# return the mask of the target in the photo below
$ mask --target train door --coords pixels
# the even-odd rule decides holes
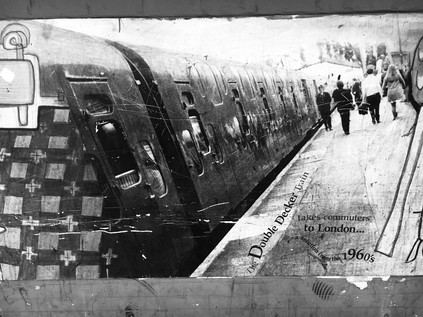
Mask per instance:
[[[293,105],[294,112],[293,117],[293,129],[294,134],[299,135],[301,135],[303,130],[302,131],[302,126],[301,122],[302,118],[302,112],[296,91],[296,85],[294,81],[290,79],[289,84],[289,88],[292,98],[291,98]]]
[[[116,198],[124,214],[133,214],[142,210],[146,212],[157,210],[157,206],[153,200],[149,199],[150,193],[145,188],[141,187],[142,177],[141,170],[134,153],[134,140],[128,136],[126,126],[128,118],[121,115],[117,107],[125,104],[116,93],[112,92],[107,76],[95,77],[81,77],[68,75],[64,76],[59,75],[68,103],[84,142],[87,151],[96,160],[98,168],[104,173],[106,185]],[[145,131],[141,128],[138,133],[148,138]],[[130,116],[136,116],[135,112]]]
[[[202,208],[199,212],[203,213],[210,229],[213,229],[226,214],[230,208],[230,201],[224,171],[225,158],[220,141],[217,128],[211,117],[200,115],[199,108],[203,108],[205,105],[198,105],[199,96],[192,90],[190,85],[177,82],[177,86],[181,99],[182,106],[188,118],[185,124],[179,128],[181,144],[183,149],[190,172],[191,177],[195,184]],[[200,90],[200,94],[206,95],[205,91]]]

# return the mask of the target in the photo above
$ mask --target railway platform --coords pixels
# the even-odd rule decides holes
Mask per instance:
[[[369,115],[359,115],[357,110],[351,111],[351,135],[344,135],[337,112],[332,113],[333,131],[325,131],[323,126],[278,176],[262,195],[234,226],[198,268],[193,272],[192,277],[283,276],[354,276],[419,275],[423,274],[421,246],[423,239],[422,218],[423,197],[420,192],[423,185],[423,177],[420,158],[422,147],[423,122],[409,102],[401,102],[397,107],[400,116],[393,121],[389,103],[384,97],[381,103],[381,123],[373,125]]]

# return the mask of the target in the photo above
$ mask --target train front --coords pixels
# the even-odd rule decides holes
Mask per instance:
[[[118,51],[102,41],[47,25],[27,22],[21,23],[1,22],[0,69],[0,255],[0,275],[3,280],[77,278],[168,276],[176,274],[186,253],[193,245],[188,227],[179,226],[177,235],[184,241],[184,246],[167,227],[162,225],[164,208],[159,206],[156,197],[168,191],[165,179],[166,171],[160,171],[154,131],[128,64]],[[166,215],[167,219],[180,217],[174,212]]]

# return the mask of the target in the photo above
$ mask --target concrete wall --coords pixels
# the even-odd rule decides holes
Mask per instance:
[[[180,316],[263,316],[284,317],[299,316],[330,317],[349,316],[372,317],[421,316],[423,309],[423,277],[393,277],[385,279],[371,278],[366,281],[353,281],[342,278],[278,278],[263,278],[173,279],[116,279],[97,281],[90,280],[44,281],[7,282],[0,283],[0,316],[5,317],[50,317],[54,316],[67,317],[95,317]]]

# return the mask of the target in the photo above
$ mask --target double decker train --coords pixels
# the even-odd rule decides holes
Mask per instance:
[[[315,104],[316,82],[285,70],[218,60],[130,44],[124,44],[95,38],[43,24],[29,21],[16,23],[3,21],[0,25],[0,257],[1,278],[8,280],[33,279],[85,279],[115,277],[180,276],[201,238],[212,231],[227,214],[239,207],[240,203],[304,137],[312,129],[319,124]]]

